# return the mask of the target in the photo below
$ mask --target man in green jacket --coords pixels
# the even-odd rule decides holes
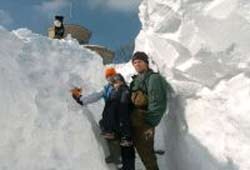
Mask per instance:
[[[158,73],[153,72],[149,67],[148,56],[143,52],[137,52],[133,55],[132,62],[134,67],[138,74],[134,76],[130,86],[131,94],[131,98],[133,106],[133,110],[131,116],[132,124],[133,128],[133,141],[138,153],[141,158],[143,163],[147,170],[159,170],[159,169],[154,151],[154,140],[155,128],[159,123],[166,109],[166,105],[167,101],[166,92],[165,79]]]

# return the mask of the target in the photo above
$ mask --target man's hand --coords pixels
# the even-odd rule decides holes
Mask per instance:
[[[150,128],[148,129],[144,132],[144,134],[147,141],[148,139],[153,137],[154,133],[154,129],[152,128]]]

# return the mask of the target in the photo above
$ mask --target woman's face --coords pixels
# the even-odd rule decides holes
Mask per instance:
[[[122,81],[118,80],[116,80],[113,84],[114,88],[118,89],[123,83]]]

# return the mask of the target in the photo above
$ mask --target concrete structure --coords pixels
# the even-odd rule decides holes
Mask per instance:
[[[64,24],[65,31],[64,33],[64,37],[65,37],[69,34],[71,34],[72,37],[78,40],[80,44],[88,44],[92,34],[91,31],[90,31],[86,28],[78,25],[70,24]],[[54,27],[50,27],[48,30],[48,35],[50,38],[54,38],[55,33],[54,32]]]
[[[106,64],[111,64],[115,55],[115,53],[111,50],[105,47],[97,45],[84,45],[82,46],[96,52],[97,53],[103,58],[103,62],[104,66]]]

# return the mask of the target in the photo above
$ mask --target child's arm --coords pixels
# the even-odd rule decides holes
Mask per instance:
[[[78,87],[75,88],[71,90],[72,96],[77,103],[81,105],[85,105],[90,104],[96,102],[103,97],[104,90],[98,91],[100,92],[95,92],[90,94],[84,95],[82,95],[82,89],[80,88],[76,88]]]
[[[90,104],[96,102],[102,98],[103,97],[103,93],[104,93],[102,89],[101,91],[92,93],[92,94],[85,95],[81,95],[79,99],[82,103],[82,105],[85,105]]]

